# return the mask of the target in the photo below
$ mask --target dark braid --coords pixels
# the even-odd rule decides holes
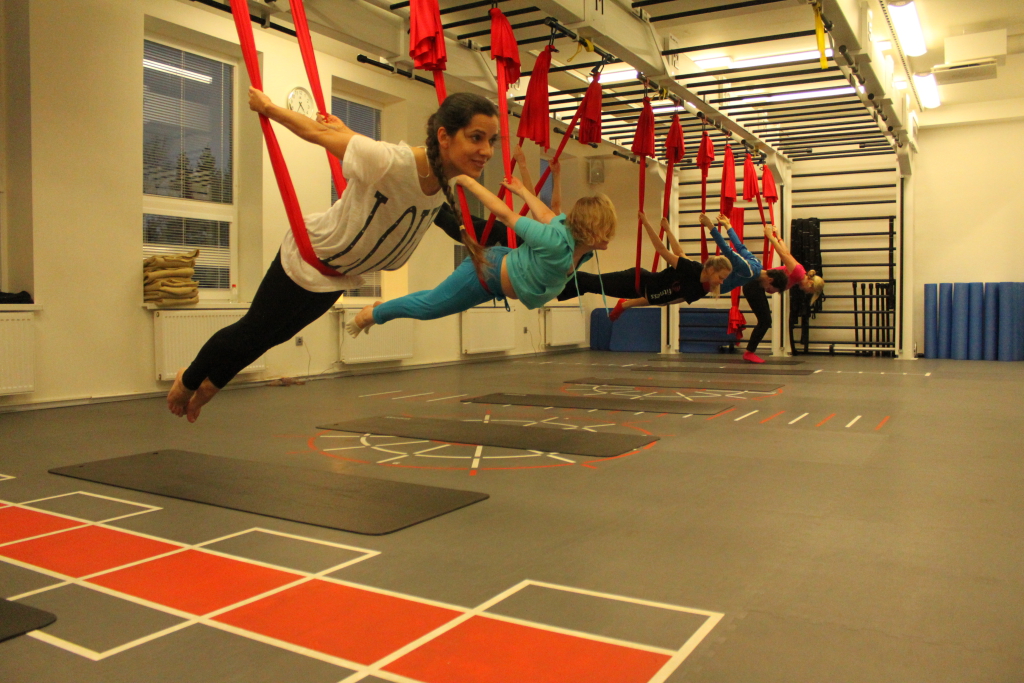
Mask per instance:
[[[483,271],[486,264],[485,249],[469,233],[464,225],[461,207],[455,192],[449,185],[444,168],[438,137],[438,130],[443,127],[452,138],[460,130],[468,125],[476,114],[497,116],[495,105],[482,97],[468,93],[456,93],[446,98],[435,114],[431,115],[427,122],[426,153],[432,171],[437,179],[460,226],[461,241],[468,251],[478,276],[482,283],[485,279]]]

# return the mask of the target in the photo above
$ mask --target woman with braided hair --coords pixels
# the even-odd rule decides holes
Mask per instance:
[[[398,269],[408,261],[445,200],[458,207],[448,180],[456,176],[478,177],[493,154],[499,128],[496,106],[480,96],[462,92],[449,96],[428,121],[425,148],[375,141],[355,133],[335,116],[315,120],[276,105],[260,90],[249,88],[249,108],[282,125],[306,141],[320,145],[341,160],[348,187],[328,211],[304,217],[313,249],[321,262],[336,270],[340,276],[325,276],[302,259],[291,231],[286,232],[280,251],[268,269],[245,317],[216,333],[206,343],[190,366],[180,371],[167,397],[169,411],[194,423],[204,405],[239,372],[272,347],[285,342],[331,308],[344,290],[359,287],[364,273]],[[460,235],[479,268],[483,263],[483,249],[461,228]]]

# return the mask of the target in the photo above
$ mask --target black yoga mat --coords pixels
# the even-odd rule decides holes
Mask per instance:
[[[524,426],[427,418],[410,418],[385,416],[350,421],[319,427],[339,431],[426,439],[451,443],[480,445],[597,457],[612,457],[632,451],[659,439],[655,436],[606,432],[600,433],[544,427]]]
[[[504,405],[535,406],[638,412],[667,413],[701,415],[713,415],[727,409],[728,405],[705,402],[694,402],[681,399],[658,399],[654,398],[634,399],[619,397],[560,395],[549,395],[496,393],[462,400],[466,402]]]
[[[0,599],[0,642],[47,626],[56,621],[56,615],[16,602]]]
[[[780,389],[784,385],[761,383],[708,380],[683,376],[679,377],[667,375],[655,377],[644,377],[636,376],[621,378],[597,377],[587,377],[563,381],[567,384],[576,384],[600,386],[647,387],[656,388],[679,388],[759,392],[769,393]]]
[[[814,374],[815,370],[805,369],[797,369],[750,367],[722,368],[718,367],[696,366],[687,364],[672,366],[654,366],[646,365],[629,367],[631,371],[648,372],[675,372],[698,373],[753,375],[809,375]]]
[[[666,354],[649,358],[648,361],[657,362],[683,362],[709,364],[729,364],[746,365],[752,367],[759,367],[758,365],[747,362],[740,357],[736,357],[723,354],[702,355],[692,354]],[[763,365],[799,365],[805,362],[798,360],[765,358]]]
[[[488,494],[398,482],[346,474],[206,455],[189,451],[162,450],[52,469],[52,473],[120,487],[308,524],[368,535],[387,534],[486,499]]]

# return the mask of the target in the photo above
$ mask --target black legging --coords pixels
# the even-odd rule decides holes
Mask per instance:
[[[644,296],[635,289],[635,269],[629,269],[621,271],[606,273],[601,276],[585,272],[576,272],[576,278],[570,277],[562,293],[558,296],[558,300],[565,300],[577,297],[577,279],[579,286],[579,294],[591,293],[602,294],[601,284],[603,279],[604,293],[609,297],[630,299]],[[641,291],[646,289],[646,281],[651,277],[651,272],[641,269]]]
[[[255,361],[269,349],[288,340],[331,308],[343,291],[323,292],[310,292],[297,285],[284,271],[278,253],[264,277],[248,311],[240,320],[216,332],[204,345],[195,359],[183,375],[183,383],[190,391],[198,389],[203,380],[208,378],[217,388],[222,388],[243,369]]]
[[[772,315],[766,292],[758,281],[754,280],[744,285],[742,290],[745,298],[756,317],[757,323],[750,335],[747,347],[748,352],[755,353],[759,344],[772,325]]]

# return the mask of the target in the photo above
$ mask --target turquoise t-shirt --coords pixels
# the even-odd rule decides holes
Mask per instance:
[[[572,276],[573,258],[576,242],[565,223],[566,214],[559,214],[548,225],[527,217],[519,217],[514,226],[514,231],[522,239],[519,247],[510,251],[506,256],[509,278],[518,297],[530,309],[539,308],[558,295]],[[582,257],[580,265],[592,257],[592,251]]]

